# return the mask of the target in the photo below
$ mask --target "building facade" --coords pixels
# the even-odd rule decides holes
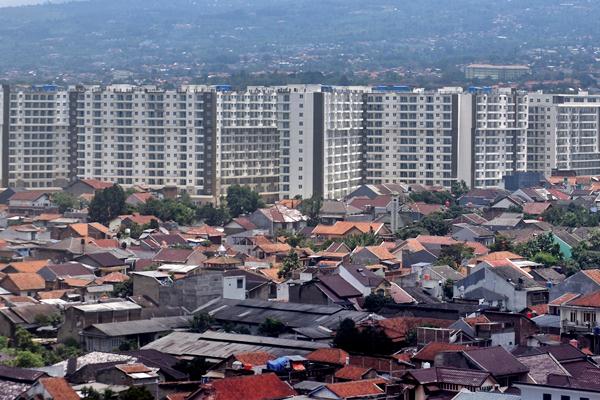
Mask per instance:
[[[292,85],[273,87],[251,87],[237,91],[227,86],[183,86],[177,89],[127,85],[59,87],[46,85],[30,87],[2,87],[0,94],[0,123],[2,159],[0,170],[3,185],[33,188],[63,187],[78,178],[116,182],[126,187],[142,183],[152,188],[173,187],[201,201],[217,201],[233,184],[248,185],[269,200],[317,195],[330,199],[340,199],[362,184],[410,183],[448,187],[462,179],[471,187],[502,187],[504,177],[517,172],[537,172],[548,176],[555,170],[573,171],[578,175],[600,175],[600,96],[584,93],[564,95],[525,92],[507,88],[446,88],[427,90],[396,86],[361,87],[312,85]]]

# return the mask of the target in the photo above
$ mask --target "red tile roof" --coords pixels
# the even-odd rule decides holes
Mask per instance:
[[[141,363],[135,363],[131,364],[123,364],[115,365],[116,368],[122,371],[127,374],[140,373],[149,372],[153,371],[150,368],[145,365]]]
[[[442,205],[436,204],[429,204],[421,202],[414,202],[416,203],[411,203],[408,205],[411,210],[420,214],[427,216],[436,212],[438,212],[442,211],[444,207]]]
[[[355,229],[363,233],[367,233],[371,231],[375,233],[379,232],[384,225],[383,223],[358,222],[346,221],[339,221],[332,225],[317,225],[312,232],[312,234],[317,235],[323,235],[342,236]]]
[[[407,334],[412,330],[424,326],[432,326],[446,328],[451,325],[453,321],[428,318],[406,317],[397,317],[383,320],[377,321],[378,325],[383,328],[386,335],[394,342],[400,342],[405,340]]]
[[[276,358],[275,356],[267,352],[260,351],[251,352],[239,353],[234,354],[234,358],[238,361],[242,362],[244,364],[249,364],[254,366],[265,365],[267,364],[267,362]]]
[[[10,197],[9,201],[15,200],[22,201],[34,201],[43,196],[44,195],[48,195],[49,193],[48,191],[38,190],[27,190],[19,192],[18,192],[14,194]]]
[[[11,281],[17,289],[22,291],[31,290],[43,290],[45,287],[45,282],[44,278],[36,273],[10,273],[5,276],[1,282]]]
[[[567,305],[570,306],[587,307],[600,308],[600,291],[596,291],[591,293],[590,293],[577,298],[568,302]]]
[[[423,244],[444,245],[448,245],[448,246],[459,243],[459,242],[452,238],[447,236],[439,236],[423,235],[419,235],[415,238],[419,243]]]
[[[364,398],[368,396],[373,396],[383,394],[385,391],[378,386],[386,383],[385,379],[379,378],[374,379],[362,380],[357,381],[338,383],[325,385],[329,390],[339,397],[344,399],[353,398]]]
[[[554,306],[559,306],[564,304],[580,296],[580,295],[581,294],[568,292],[553,300],[548,304]]]
[[[335,348],[324,348],[322,349],[318,349],[310,353],[306,357],[307,359],[314,362],[319,362],[331,364],[342,365],[346,365],[349,358],[349,354],[343,350]]]
[[[269,400],[282,399],[296,395],[296,393],[288,384],[284,382],[271,372],[266,374],[227,378],[215,381],[211,384],[214,389],[214,400]],[[191,398],[195,397],[192,394]]]
[[[361,380],[368,372],[372,370],[371,368],[365,368],[353,365],[347,365],[335,372],[334,377],[338,379],[350,380],[354,381],[357,380]]]
[[[550,207],[552,205],[549,203],[534,202],[532,203],[527,203],[523,204],[522,208],[524,214],[535,215],[540,215]]]
[[[95,179],[80,179],[80,181],[86,184],[96,190],[99,190],[108,188],[113,186],[113,183],[109,182],[106,182]]]
[[[600,269],[589,269],[583,271],[584,274],[598,284],[600,284]]]
[[[413,359],[421,361],[433,362],[437,354],[441,352],[448,351],[461,351],[467,348],[466,346],[457,344],[444,343],[436,342],[431,342],[424,347],[413,356]]]
[[[152,215],[141,215],[138,213],[134,213],[130,215],[122,215],[119,217],[123,220],[129,220],[134,223],[141,225],[150,224],[152,220],[156,220],[158,223],[162,222],[159,218]]]
[[[37,272],[47,265],[48,265],[50,260],[27,260],[29,261],[13,262],[7,265],[7,267],[10,266],[19,272],[28,273],[35,273]]]
[[[538,305],[535,305],[527,307],[538,316],[548,314],[549,310],[549,305],[547,304],[542,304]]]
[[[114,283],[118,283],[126,281],[130,279],[129,276],[117,271],[115,271],[103,276],[96,279],[95,282],[99,284]]]
[[[81,400],[77,394],[64,378],[42,378],[38,381],[46,390],[53,400]]]

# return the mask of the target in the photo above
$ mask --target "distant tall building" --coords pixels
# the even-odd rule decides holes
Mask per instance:
[[[268,200],[316,195],[338,200],[363,183],[413,183],[451,187],[453,182],[464,180],[470,187],[496,187],[502,185],[504,177],[519,172],[535,172],[549,176],[554,169],[567,170],[579,175],[600,175],[600,95],[529,93],[512,89],[472,88],[413,89],[397,86],[357,87],[314,85],[292,85],[273,87],[251,87],[238,92],[227,86],[186,86],[169,90],[148,86],[117,85],[71,87],[67,89],[48,85],[29,87],[4,87],[0,90],[1,176],[3,185],[34,188],[61,187],[78,178],[91,178],[119,183],[126,187],[141,183],[154,188],[170,187],[186,192],[199,201],[217,201],[233,184],[248,185]]]
[[[450,187],[453,182],[459,179],[459,141],[467,139],[470,131],[460,133],[461,88],[446,88],[435,91],[416,91],[400,90],[394,87],[379,87],[366,96],[365,121],[366,143],[366,160],[367,182],[372,183],[415,183]]]
[[[525,65],[502,65],[480,64],[470,64],[465,67],[465,75],[467,79],[477,79],[484,80],[489,79],[499,81],[512,81],[530,73],[530,68]]]
[[[61,187],[67,184],[75,175],[73,154],[71,150],[76,134],[76,122],[70,113],[75,107],[70,92],[51,85],[45,85],[12,90],[6,86],[2,89],[2,125],[3,183],[9,185],[36,188]]]
[[[278,88],[278,125],[281,143],[280,188],[280,196],[289,198],[299,195],[306,199],[314,194],[333,199],[341,198],[364,182],[365,168],[364,162],[363,113],[363,96],[371,89],[367,87],[344,87],[317,85],[290,85]]]

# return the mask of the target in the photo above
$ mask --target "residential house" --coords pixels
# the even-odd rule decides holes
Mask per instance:
[[[112,322],[122,322],[141,319],[141,306],[127,301],[117,301],[104,303],[76,305],[69,307],[65,310],[65,316],[64,321],[59,330],[58,335],[59,342],[63,342],[69,338],[74,339],[79,342],[80,338],[79,332],[87,328],[91,325]]]
[[[515,213],[510,213],[506,212],[501,214],[487,222],[482,225],[483,226],[494,232],[499,232],[507,230],[512,230],[519,229],[525,227],[525,223],[523,220],[523,214]]]
[[[507,261],[492,261],[482,262],[475,267],[468,276],[454,283],[454,298],[484,301],[491,305],[500,307],[506,310],[519,312],[529,306],[548,303],[548,289],[534,280],[530,275],[506,260]]]
[[[5,400],[12,400],[20,398],[20,396],[25,394],[25,392],[33,387],[40,378],[48,377],[46,373],[29,369],[4,366],[0,366],[0,386],[1,390],[0,395],[0,399]]]
[[[39,291],[45,290],[45,282],[43,277],[36,273],[9,273],[0,278],[0,287],[8,291],[13,294],[21,296],[28,296],[33,297]]]
[[[114,272],[126,273],[129,267],[124,260],[117,257],[110,252],[97,252],[93,253],[88,253],[78,257],[75,260],[80,263],[93,267],[96,272],[101,276]]]
[[[113,183],[109,182],[105,182],[94,179],[78,179],[65,188],[64,191],[71,194],[76,197],[78,197],[84,194],[91,195],[95,195],[96,191],[106,189],[113,186]]]
[[[72,237],[75,238],[82,238],[105,239],[110,237],[109,229],[100,223],[95,222],[91,223],[80,223],[70,224],[60,230],[58,227],[53,228],[52,233],[52,238],[58,240]]]
[[[501,189],[491,189],[472,189],[467,193],[461,196],[458,200],[460,206],[472,208],[486,208],[497,202],[510,194],[506,191]]]
[[[338,221],[343,221],[349,216],[359,214],[363,211],[360,208],[353,205],[352,202],[346,203],[341,201],[333,200],[323,200],[319,214],[319,218],[322,223],[331,225]]]
[[[600,290],[600,269],[590,269],[579,271],[567,278],[562,282],[550,288],[550,300],[554,300],[567,293],[571,293],[586,294]]]
[[[345,221],[339,221],[332,225],[324,225],[320,224],[313,229],[311,235],[321,240],[336,239],[357,235],[371,233],[379,236],[383,238],[391,238],[392,234],[388,228],[382,223],[359,222]]]
[[[0,335],[10,338],[14,338],[15,332],[18,327],[28,330],[34,330],[42,326],[47,325],[50,317],[60,315],[60,311],[56,306],[45,304],[29,304],[10,307],[0,308]]]
[[[446,367],[434,367],[432,368],[419,369],[407,371],[402,377],[400,381],[409,387],[408,392],[408,398],[416,400],[424,400],[448,393],[459,393],[461,390],[466,389],[472,392],[487,392],[492,390],[497,383],[491,373],[484,371]]]
[[[52,290],[61,289],[65,288],[62,282],[65,278],[72,278],[85,279],[91,281],[93,281],[96,277],[93,272],[93,268],[88,267],[78,262],[67,262],[69,263],[47,265],[38,271],[38,274],[43,278],[46,283],[46,288]]]
[[[380,245],[378,246],[365,246],[367,247],[358,246],[353,250],[350,256],[353,264],[360,264],[368,266],[371,265],[383,265],[391,269],[396,269],[400,268],[401,261],[397,259],[395,255],[390,252],[387,247]]]
[[[570,334],[580,333],[581,334],[600,334],[600,290],[591,293],[575,296],[570,300],[563,302],[560,307],[561,333]]]
[[[214,381],[208,384],[202,386],[196,391],[187,397],[187,400],[210,400],[214,399],[223,400],[278,400],[290,398],[296,395],[295,391],[288,383],[283,381],[275,373],[265,373],[267,374],[232,377]]]
[[[201,249],[177,248],[165,248],[160,249],[153,258],[153,261],[160,265],[161,264],[170,264],[193,265],[202,265],[207,260],[207,256],[202,253]]]
[[[80,397],[64,378],[56,377],[45,377],[39,379],[34,385],[23,394],[19,396],[18,400],[80,400]]]
[[[301,230],[307,225],[308,217],[303,215],[299,210],[288,208],[280,204],[278,204],[271,207],[256,210],[255,212],[248,216],[251,222],[259,228],[268,231],[269,234],[273,236],[282,231],[292,231],[296,232]]]
[[[125,203],[133,207],[138,207],[144,204],[149,200],[154,198],[153,194],[148,192],[135,192],[130,195],[126,198]]]
[[[453,224],[452,233],[452,238],[458,241],[464,242],[466,241],[471,242],[475,242],[480,243],[488,247],[494,244],[495,240],[495,234],[491,230],[486,228],[486,227],[464,223]]]
[[[9,200],[8,210],[10,214],[26,216],[36,216],[45,213],[54,213],[58,212],[58,208],[52,203],[50,194],[48,191],[38,190],[28,190],[24,191],[18,192],[11,196]]]

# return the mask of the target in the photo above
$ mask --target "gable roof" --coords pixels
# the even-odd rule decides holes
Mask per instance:
[[[95,190],[100,190],[108,188],[113,186],[113,183],[109,182],[102,181],[95,179],[80,179],[77,181],[83,183],[92,188]]]
[[[80,398],[77,394],[64,378],[42,378],[38,381],[50,395],[53,400],[80,400]]]
[[[8,273],[0,282],[0,286],[6,281],[12,282],[15,287],[19,290],[23,291],[30,290],[43,290],[45,287],[45,281],[43,277],[36,273]]]
[[[523,212],[524,214],[535,215],[540,215],[550,207],[552,205],[549,203],[545,202],[539,203],[541,202],[532,202],[534,203],[529,202],[531,203],[526,203],[522,205]]]
[[[500,346],[493,346],[495,347],[479,348],[470,348],[463,351],[467,358],[471,360],[483,370],[487,371],[496,377],[501,377],[516,374],[521,374],[529,372],[529,368],[520,362],[516,357]]]
[[[459,385],[478,387],[482,386],[490,376],[490,373],[486,371],[479,371],[471,369],[463,369],[447,367],[435,367],[431,368],[413,370],[409,370],[406,374],[411,376],[422,385],[434,383],[461,384]]]
[[[311,361],[316,362],[339,365],[347,365],[349,358],[349,354],[345,351],[341,349],[335,348],[324,348],[322,349],[318,349],[306,355],[306,358]]]
[[[600,308],[600,290],[598,291],[592,292],[581,296],[581,297],[576,298],[567,302],[566,305],[571,306],[583,307]]]
[[[394,342],[399,342],[405,340],[409,331],[415,328],[427,325],[437,327],[446,328],[454,321],[430,318],[406,317],[397,317],[393,318],[389,318],[384,320],[377,321],[377,324],[382,327],[386,335]]]
[[[276,374],[272,373],[265,374],[234,377],[213,381],[210,385],[214,390],[214,396],[210,399],[217,400],[271,400],[282,399],[296,395],[296,392],[285,382],[278,378]],[[201,388],[190,396],[189,399],[202,398],[195,396],[202,392],[204,388]]]
[[[263,351],[256,351],[254,352],[243,352],[237,353],[233,356],[236,360],[241,362],[244,364],[249,364],[255,366],[266,365],[268,361],[273,360],[277,357],[267,352]]]
[[[89,236],[89,228],[91,227],[99,231],[104,234],[109,234],[109,229],[105,226],[101,224],[96,222],[91,223],[81,223],[69,224],[69,228],[82,237],[86,237]]]
[[[12,196],[10,197],[9,202],[14,200],[21,201],[34,201],[45,195],[49,195],[48,191],[40,190],[27,190],[23,191],[17,192]]]
[[[326,385],[326,388],[342,399],[361,398],[383,394],[385,391],[378,386],[386,383],[385,379],[379,378],[374,379],[362,380],[349,382],[335,383]]]
[[[18,272],[29,273],[34,273],[40,270],[49,263],[50,260],[45,259],[43,260],[30,260],[18,262],[13,262],[8,264],[3,270],[7,268],[7,267],[11,267]]]
[[[520,362],[529,368],[529,375],[536,384],[547,384],[548,375],[553,374],[571,376],[549,352],[544,354],[537,354],[526,356],[518,357],[519,362]]]
[[[372,371],[372,368],[361,367],[354,365],[345,365],[344,367],[335,372],[334,377],[338,379],[351,380],[353,381],[360,380],[370,371]]]
[[[441,352],[450,351],[459,351],[463,350],[467,348],[467,346],[463,345],[439,342],[430,342],[424,347],[415,354],[412,358],[416,360],[423,361],[433,362],[437,354]]]
[[[358,230],[362,233],[367,233],[371,232],[377,233],[384,227],[383,223],[364,222],[342,221],[338,221],[333,225],[325,225],[319,224],[313,229],[312,234],[317,235],[337,235],[342,236],[354,229]]]
[[[600,285],[600,269],[589,269],[587,270],[583,270],[582,272],[590,279],[599,285]]]
[[[194,252],[194,249],[172,248],[162,248],[152,259],[156,261],[166,262],[185,263]]]
[[[557,298],[553,300],[548,304],[551,306],[559,306],[565,304],[574,299],[580,296],[580,294],[576,293],[567,292]]]

